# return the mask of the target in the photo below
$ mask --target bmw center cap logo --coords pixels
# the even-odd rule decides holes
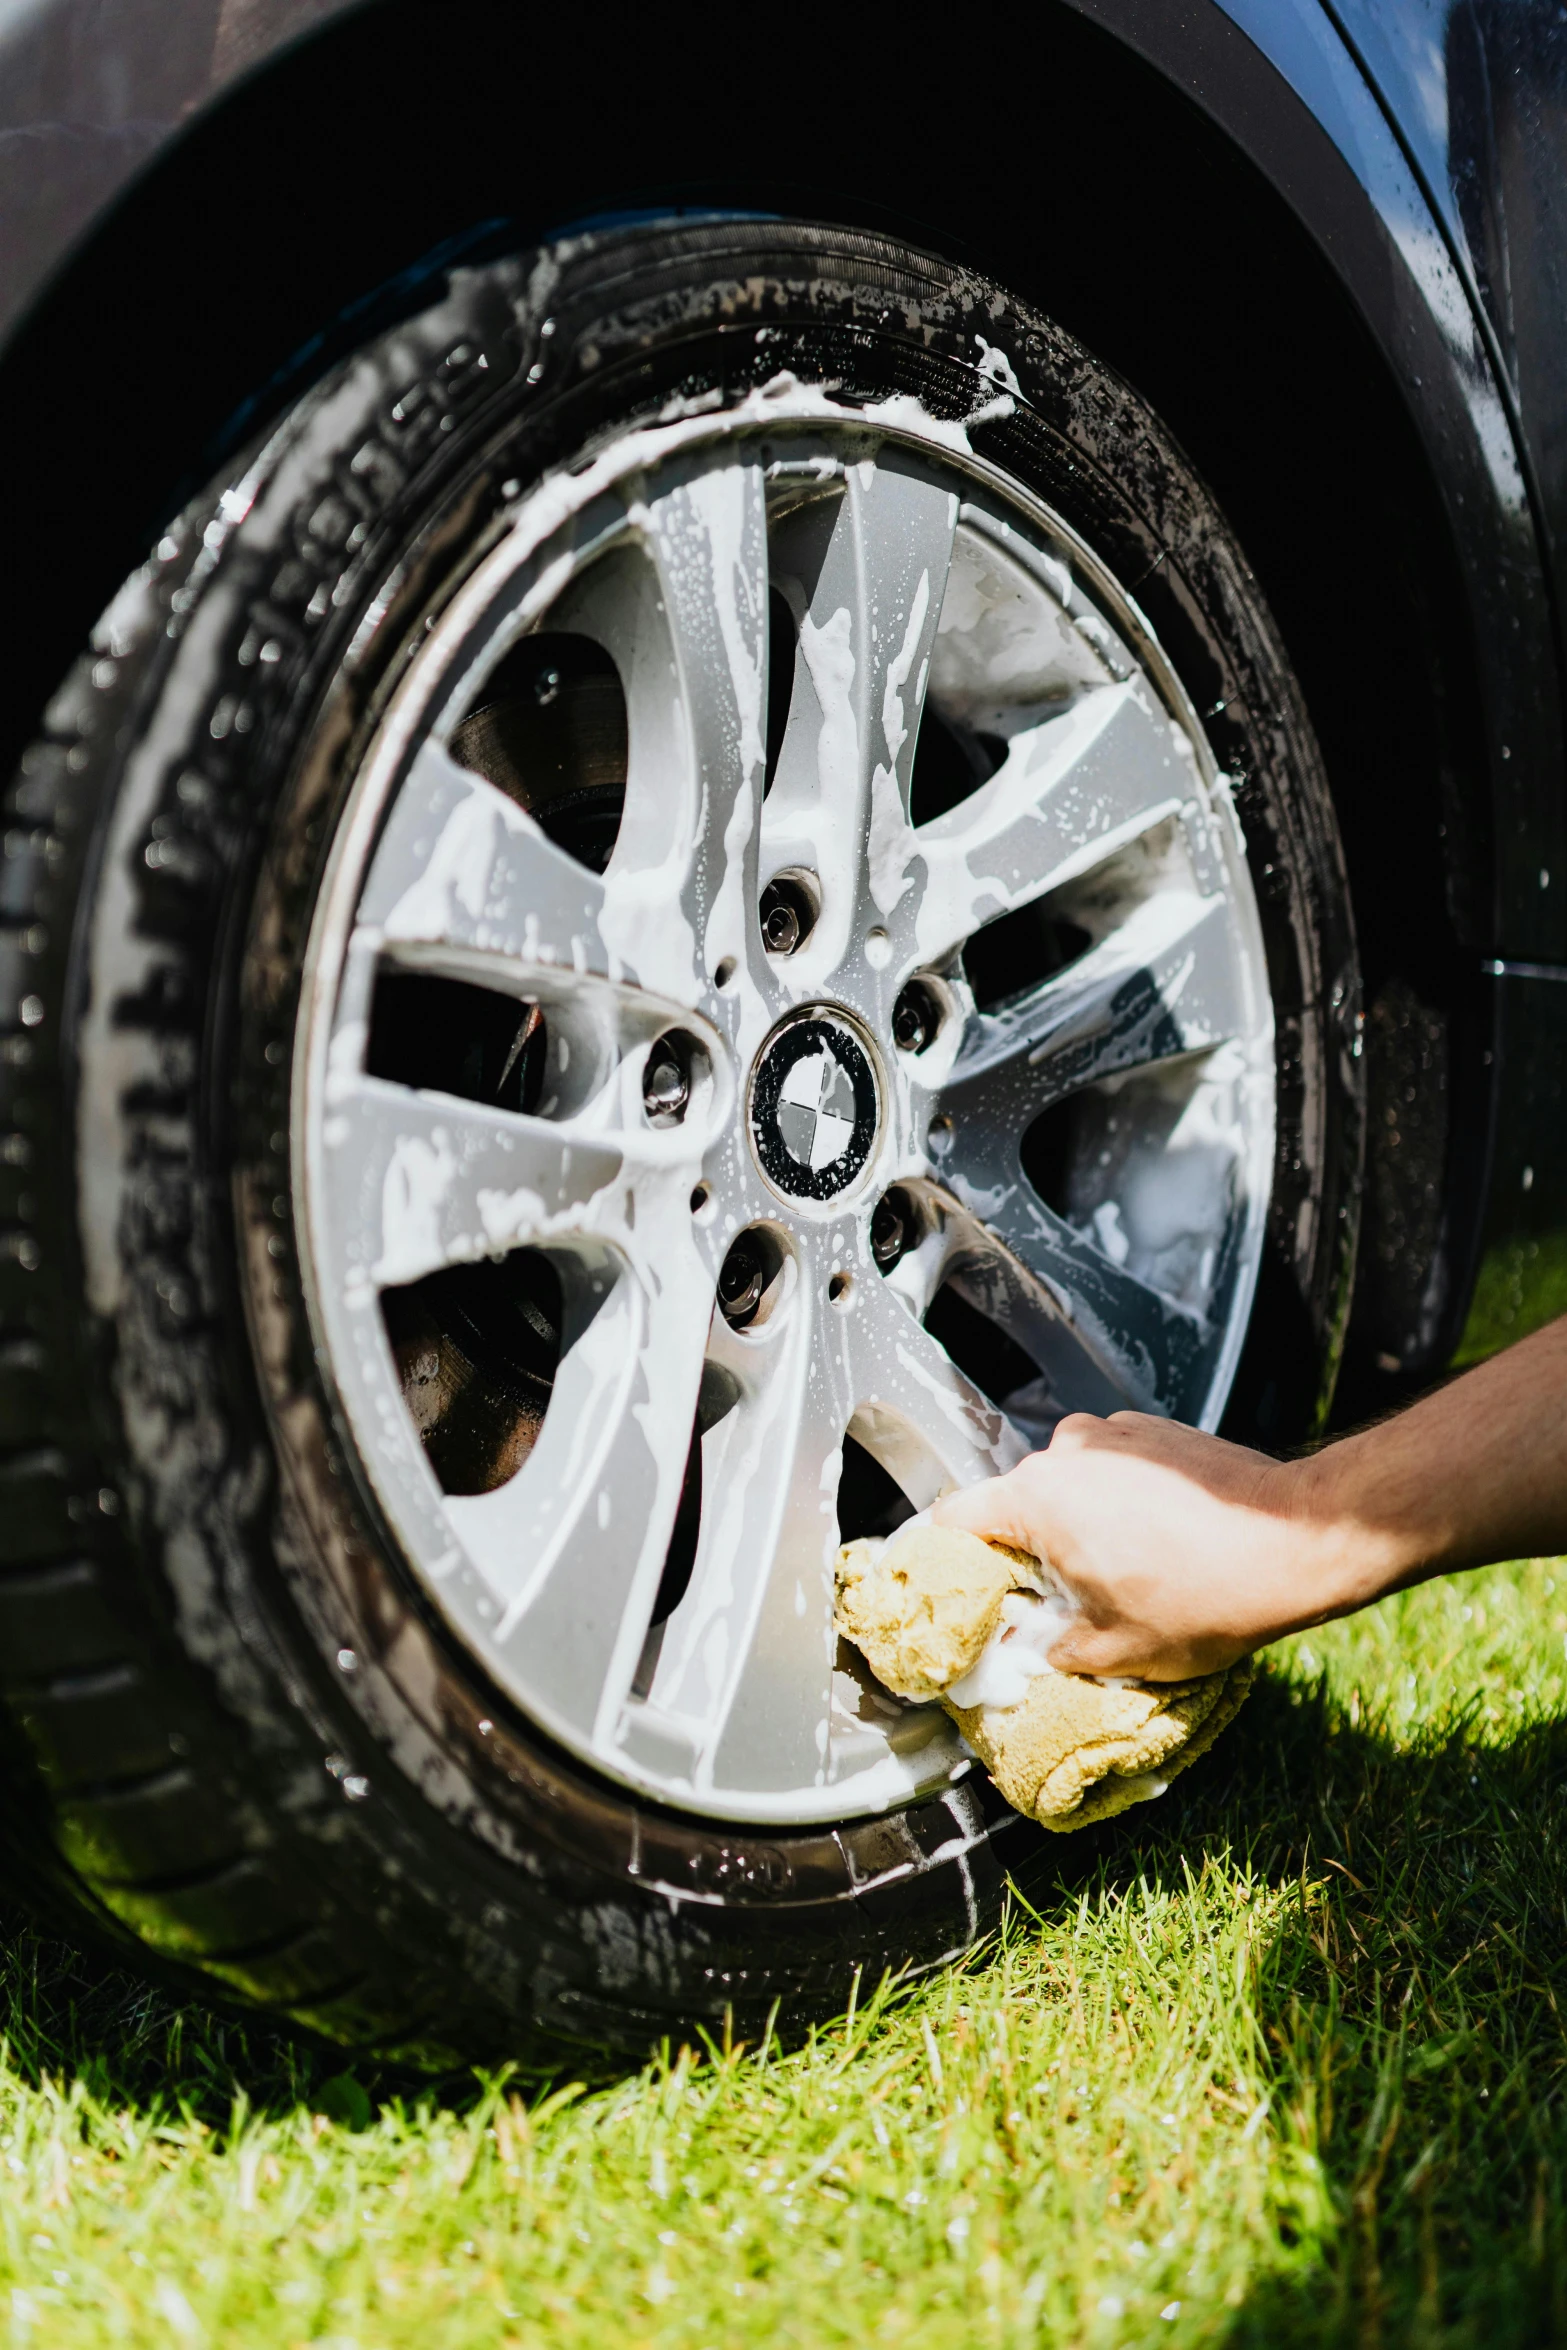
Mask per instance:
[[[809,1014],[786,1025],[765,1047],[756,1068],[749,1115],[753,1140],[762,1168],[775,1188],[792,1198],[827,1201],[850,1186],[869,1158],[877,1127],[877,1093],[869,1058],[850,1028],[834,1018]]]

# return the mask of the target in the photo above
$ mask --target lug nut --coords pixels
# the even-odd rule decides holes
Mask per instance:
[[[762,893],[759,912],[762,937],[768,953],[778,956],[792,955],[802,945],[814,925],[817,908],[812,893],[803,880],[785,874],[774,877]]]
[[[677,1038],[667,1035],[656,1041],[649,1052],[643,1075],[644,1109],[650,1123],[660,1128],[675,1125],[683,1119],[690,1098],[690,1081],[687,1056]]]
[[[742,1235],[731,1246],[720,1270],[717,1287],[720,1309],[731,1328],[742,1329],[755,1319],[769,1276],[769,1270],[761,1250],[753,1238]]]
[[[775,899],[774,903],[764,907],[762,922],[764,940],[770,952],[786,956],[794,951],[799,941],[800,926],[796,910],[786,902]]]
[[[916,1234],[917,1221],[912,1201],[901,1189],[893,1188],[879,1200],[873,1212],[871,1224],[871,1244],[874,1261],[883,1273],[890,1271],[912,1244]]]
[[[923,1052],[933,1039],[940,1024],[940,1008],[931,989],[918,980],[911,980],[901,990],[894,1007],[892,1022],[894,1042],[900,1051],[915,1054]]]

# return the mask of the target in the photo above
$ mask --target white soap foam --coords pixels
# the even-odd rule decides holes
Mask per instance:
[[[1016,1589],[1003,1598],[999,1618],[976,1664],[945,1692],[951,1702],[961,1707],[1007,1710],[1026,1701],[1032,1679],[1051,1670],[1047,1652],[1072,1625],[1079,1612],[1072,1600],[1059,1589],[1040,1591]]]

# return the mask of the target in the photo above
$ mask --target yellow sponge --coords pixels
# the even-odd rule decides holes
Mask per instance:
[[[842,1547],[838,1568],[838,1630],[858,1645],[880,1681],[901,1697],[935,1698],[976,1665],[999,1619],[1003,1600],[1038,1567],[1026,1554],[986,1542],[968,1532],[920,1523],[885,1544],[860,1539]]]
[[[962,1531],[917,1522],[882,1544],[860,1541],[844,1546],[839,1558],[838,1630],[860,1648],[877,1679],[896,1694],[915,1699],[939,1698],[1009,1804],[1046,1827],[1063,1831],[1101,1820],[1164,1791],[1171,1778],[1206,1751],[1237,1711],[1252,1681],[1251,1661],[1177,1685],[1101,1680],[1054,1671],[1043,1656],[1070,1618],[1070,1607],[1037,1559]]]

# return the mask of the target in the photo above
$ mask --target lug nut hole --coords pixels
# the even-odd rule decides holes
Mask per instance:
[[[813,879],[801,873],[787,872],[775,876],[767,885],[760,899],[759,918],[763,942],[770,954],[781,957],[794,954],[805,943],[817,919],[819,903]]]
[[[831,1303],[841,1309],[846,1308],[851,1300],[853,1288],[853,1279],[851,1274],[845,1271],[839,1271],[832,1275],[828,1284],[828,1296]]]

